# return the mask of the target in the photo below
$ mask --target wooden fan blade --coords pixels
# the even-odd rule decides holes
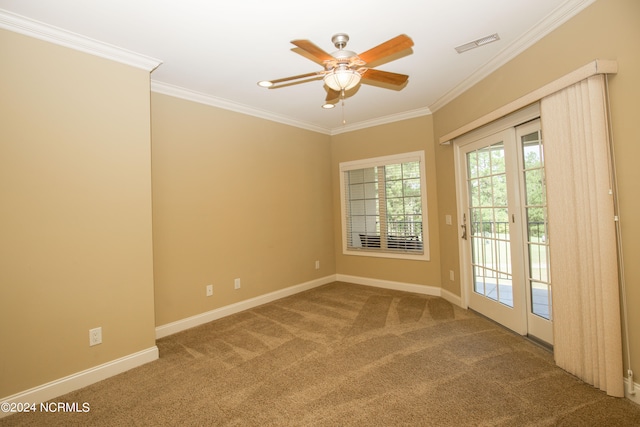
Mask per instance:
[[[327,92],[328,92],[326,97],[324,101],[328,103],[339,98],[341,93],[332,89],[328,89]]]
[[[393,54],[412,47],[414,43],[411,38],[403,34],[402,34],[367,51],[358,55],[365,63],[370,63]]]
[[[311,42],[307,40],[294,40],[290,42],[307,53],[317,60],[316,62],[323,65],[324,61],[333,60],[334,58],[329,54]]]
[[[306,78],[314,77],[318,76],[322,74],[322,72],[312,72],[310,73],[309,73],[293,76],[277,79],[266,81],[264,82],[267,83],[271,83],[271,85],[262,85],[261,82],[258,84],[264,87],[272,87],[277,84],[290,81],[295,80]]]
[[[375,81],[389,84],[399,86],[403,85],[408,80],[409,76],[407,75],[395,73],[373,69],[368,69],[362,74],[362,78]]]

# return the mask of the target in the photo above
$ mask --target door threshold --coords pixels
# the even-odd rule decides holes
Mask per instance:
[[[553,345],[548,343],[547,342],[532,335],[527,335],[523,337],[525,338],[531,342],[548,351],[553,354]]]
[[[475,314],[493,323],[508,332],[516,336],[521,337],[541,348],[553,354],[553,345],[546,342],[532,335],[521,335],[498,322],[479,312],[471,308],[467,308],[467,310],[471,311]]]

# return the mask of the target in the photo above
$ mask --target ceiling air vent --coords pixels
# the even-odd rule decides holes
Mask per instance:
[[[454,49],[459,53],[462,53],[467,51],[489,43],[496,41],[500,39],[497,33],[476,40],[459,46]]]

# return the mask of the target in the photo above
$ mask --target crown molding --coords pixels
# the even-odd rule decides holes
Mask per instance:
[[[338,128],[332,129],[325,128],[305,122],[294,120],[288,117],[276,114],[225,99],[216,97],[200,92],[194,91],[178,86],[158,81],[152,79],[151,84],[151,90],[154,92],[187,100],[260,118],[308,130],[329,135],[336,135],[342,133],[365,128],[427,115],[432,114],[428,108],[423,108],[356,123]]]
[[[423,116],[430,115],[432,111],[427,107],[390,115],[342,126],[331,130],[331,135],[335,135],[339,134],[376,126]]]
[[[145,70],[151,72],[160,65],[162,61],[130,51],[53,26],[19,15],[0,9],[0,28],[62,46]]]
[[[428,108],[423,108],[356,123],[333,129],[328,129],[305,122],[294,120],[288,117],[276,114],[225,99],[216,97],[200,92],[194,91],[178,86],[151,79],[151,90],[154,92],[187,100],[194,102],[240,113],[300,128],[328,135],[336,135],[342,133],[379,125],[432,114]]]
[[[597,0],[568,0],[561,5],[544,18],[537,24],[515,41],[502,50],[491,60],[479,68],[472,74],[458,85],[437,100],[430,106],[430,110],[434,112],[438,110],[453,100],[527,49]]]
[[[325,134],[330,134],[329,130],[312,124],[296,120],[239,103],[192,90],[166,83],[157,81],[152,79],[151,84],[151,91],[199,103],[232,111],[292,126]]]

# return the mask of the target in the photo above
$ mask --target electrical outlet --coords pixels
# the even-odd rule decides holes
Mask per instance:
[[[214,285],[210,284],[206,286],[206,296],[208,297],[213,295],[213,286]]]
[[[446,216],[445,214],[445,221],[446,225],[452,225],[452,216],[447,214]]]
[[[316,261],[315,262],[315,269],[320,269],[320,261],[318,260]]]
[[[451,270],[449,272],[449,277],[450,281],[454,281],[455,279],[454,272],[455,271]]]
[[[99,328],[90,329],[89,332],[89,345],[92,346],[97,345],[102,343],[102,332],[101,327],[97,327]]]
[[[241,287],[241,282],[240,278],[236,278],[234,281],[234,288],[236,289],[240,289]]]

